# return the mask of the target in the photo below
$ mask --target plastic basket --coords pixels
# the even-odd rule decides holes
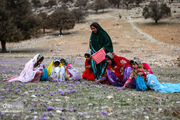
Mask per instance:
[[[104,48],[101,49],[95,53],[91,56],[92,58],[96,63],[97,64],[101,63],[104,59],[105,60],[106,53],[105,52]]]

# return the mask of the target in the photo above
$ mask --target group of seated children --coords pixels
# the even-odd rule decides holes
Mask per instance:
[[[66,59],[55,58],[51,63],[47,69],[46,69],[44,65],[41,64],[44,59],[44,58],[41,54],[37,54],[34,58],[30,60],[25,64],[24,68],[20,74],[20,76],[15,77],[5,80],[7,82],[12,82],[16,81],[25,82],[34,82],[45,81],[52,80],[50,81],[63,80],[69,80],[67,79],[74,80],[80,80],[81,78],[81,76],[79,72],[75,68],[70,65]]]

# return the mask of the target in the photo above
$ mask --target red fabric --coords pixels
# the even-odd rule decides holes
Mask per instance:
[[[95,79],[94,75],[91,69],[90,68],[86,68],[86,66],[89,66],[90,65],[86,59],[85,63],[85,70],[82,75],[82,78],[87,80],[94,81]]]
[[[130,67],[131,65],[130,66],[130,61],[124,57],[118,56],[114,54],[113,53],[114,58],[113,58],[116,63],[117,64],[122,67]],[[122,60],[126,61],[126,64],[122,64],[121,61]]]
[[[129,77],[125,84],[123,84],[127,87],[129,87],[130,83],[134,80],[133,79]]]

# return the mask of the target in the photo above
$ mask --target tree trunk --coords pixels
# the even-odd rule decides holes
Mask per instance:
[[[45,34],[45,28],[43,28],[43,34]]]
[[[158,23],[158,19],[156,19],[155,21],[156,25]]]
[[[6,41],[1,40],[2,51],[3,53],[7,52],[6,47]]]
[[[63,29],[60,29],[59,34],[59,35],[63,35],[62,30]]]

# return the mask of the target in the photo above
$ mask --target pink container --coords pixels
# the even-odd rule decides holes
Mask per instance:
[[[106,53],[105,52],[104,48],[101,48],[100,50],[95,53],[91,56],[92,58],[96,63],[97,64],[101,63],[104,59],[105,60]]]

